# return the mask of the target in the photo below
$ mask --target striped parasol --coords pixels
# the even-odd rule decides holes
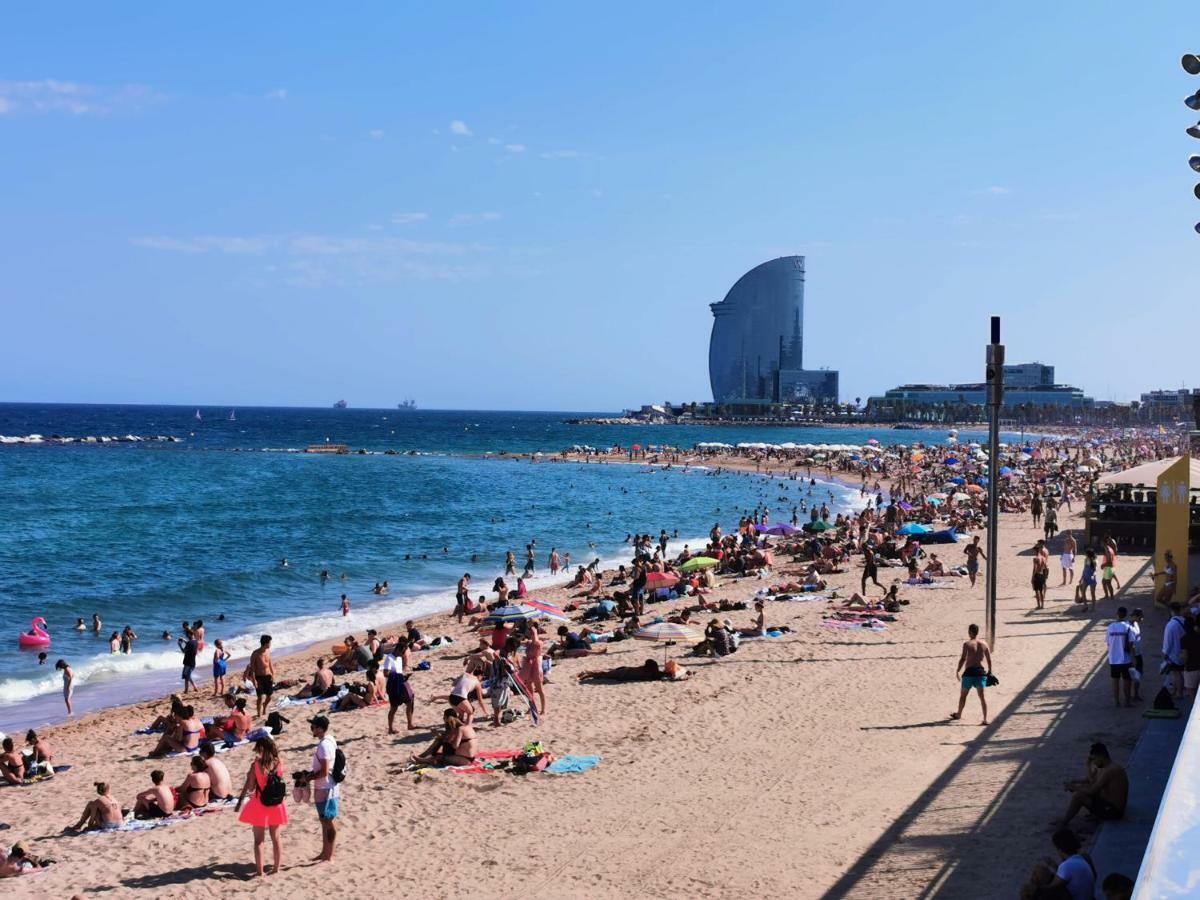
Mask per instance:
[[[567,622],[571,619],[564,610],[554,604],[530,598],[526,598],[524,605],[531,607],[542,614],[537,618],[544,618]]]
[[[635,639],[660,642],[699,641],[701,637],[687,626],[669,622],[658,622],[639,629],[634,635]]]

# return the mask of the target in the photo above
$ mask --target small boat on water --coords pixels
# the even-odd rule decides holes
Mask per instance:
[[[236,417],[235,412],[234,410],[231,410],[229,414],[228,420],[231,421],[236,421]]]
[[[196,409],[194,416],[194,418],[198,421],[202,420],[202,416],[200,410]]]

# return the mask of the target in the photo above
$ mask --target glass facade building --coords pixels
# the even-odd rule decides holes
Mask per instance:
[[[837,401],[838,372],[824,370],[810,371],[803,369],[803,318],[805,259],[801,256],[788,256],[765,262],[742,275],[721,302],[710,305],[714,318],[709,357],[710,380],[715,403],[726,404]]]

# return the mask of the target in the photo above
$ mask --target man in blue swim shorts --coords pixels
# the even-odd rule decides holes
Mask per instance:
[[[309,720],[312,735],[318,742],[314,753],[311,770],[311,782],[314,802],[322,830],[322,851],[315,861],[330,861],[333,857],[337,833],[336,820],[339,810],[339,794],[338,785],[332,777],[337,751],[336,741],[328,734],[329,720],[325,715],[317,715]]]
[[[961,679],[960,697],[957,711],[949,716],[953,720],[960,720],[968,695],[973,688],[978,692],[982,710],[982,725],[988,724],[985,690],[991,669],[990,649],[986,643],[978,638],[979,625],[971,624],[968,629],[969,640],[964,642],[956,670],[956,677]]]

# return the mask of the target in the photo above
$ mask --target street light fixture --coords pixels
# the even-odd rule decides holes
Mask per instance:
[[[1200,91],[1197,91],[1196,94],[1186,98],[1184,102],[1192,110],[1200,111]]]
[[[1200,156],[1193,156],[1189,158],[1189,164],[1196,172],[1200,173]]]
[[[1200,139],[1200,122],[1195,125],[1191,126],[1186,129],[1186,133],[1193,138]]]
[[[1200,58],[1195,54],[1188,53],[1183,55],[1181,61],[1181,65],[1188,74],[1193,75],[1200,75]]]

